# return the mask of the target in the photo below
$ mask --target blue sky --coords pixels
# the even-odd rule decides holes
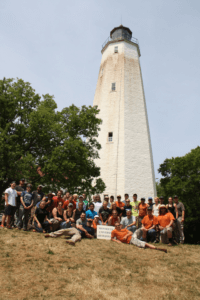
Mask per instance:
[[[200,24],[200,1],[192,0],[155,0],[127,1],[110,0],[92,1],[76,0],[72,1],[64,0],[0,0],[0,78],[20,78],[31,83],[32,87],[41,95],[48,93],[54,96],[59,110],[73,103],[78,106],[85,105],[92,105],[96,86],[101,57],[101,47],[113,28],[122,24],[132,30],[134,37],[138,38],[141,51],[141,63],[148,114],[156,178],[160,177],[157,171],[159,165],[167,158],[184,155],[199,145],[200,112],[200,42],[199,38]]]

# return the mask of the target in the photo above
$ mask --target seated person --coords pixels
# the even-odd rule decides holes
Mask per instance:
[[[123,212],[125,204],[122,202],[121,201],[121,195],[118,195],[117,197],[117,201],[115,202],[118,208],[119,207]]]
[[[99,213],[100,219],[102,223],[102,225],[107,225],[110,214],[110,210],[107,206],[108,204],[106,200],[105,202],[104,200],[103,205],[99,210]]]
[[[127,210],[131,210],[131,215],[132,213],[132,205],[130,205],[130,199],[126,199],[125,202],[125,204],[124,209],[122,213],[122,217],[126,217],[127,214],[126,213]]]
[[[79,226],[82,225],[86,225],[87,223],[86,215],[84,211],[83,213],[81,213],[80,217],[76,222],[76,228],[79,229]]]
[[[146,241],[146,238],[148,242],[149,241],[154,242],[156,239],[156,225],[158,224],[157,217],[154,216],[152,212],[152,208],[150,205],[147,209],[147,215],[143,218],[142,223],[142,229],[143,233],[142,240],[145,241]]]
[[[123,243],[132,244],[138,247],[143,248],[148,248],[165,252],[166,254],[167,252],[167,250],[165,249],[161,249],[147,243],[139,240],[137,237],[137,230],[134,234],[130,231],[126,229],[121,229],[120,223],[118,222],[115,223],[115,228],[111,233],[111,240],[117,243]]]
[[[123,218],[122,218],[121,222],[122,228],[123,230],[124,228],[129,230],[134,233],[136,229],[136,220],[135,216],[132,216],[132,211],[130,210],[126,210],[126,212],[127,216]]]
[[[74,211],[73,209],[73,214],[72,218],[73,218],[75,222],[75,224],[77,220],[80,219],[81,214],[86,212],[83,210],[83,203],[78,203],[78,209],[77,207]]]
[[[89,210],[86,211],[86,218],[94,219],[94,216],[98,214],[96,213],[98,212],[94,211],[94,205],[95,204],[91,203],[89,205]]]
[[[75,220],[73,218],[73,204],[71,203],[69,203],[67,210],[64,211],[63,217],[64,221],[60,224],[60,226],[62,229],[65,228],[70,228],[73,222],[74,224]]]
[[[117,215],[121,218],[122,214],[122,210],[118,207],[117,206],[115,202],[111,204],[110,211],[110,215],[112,215],[112,211],[114,210],[117,211]]]
[[[94,238],[95,232],[94,228],[92,226],[93,219],[87,219],[87,222],[85,226],[85,224],[79,225],[78,230],[80,231],[82,239],[83,238],[90,238],[90,239]]]
[[[93,229],[94,227],[95,233],[95,237],[96,235],[97,227],[98,225],[102,225],[102,221],[101,223],[99,216],[97,214],[94,218],[92,225]]]
[[[36,231],[45,233],[50,231],[50,225],[52,224],[50,220],[48,218],[48,213],[45,208],[45,201],[41,201],[39,205],[39,209],[37,206],[34,217],[34,225],[35,229],[32,231],[36,232]]]
[[[115,226],[116,221],[117,222],[120,222],[120,218],[117,214],[117,211],[115,210],[112,211],[112,216],[109,217],[108,222],[108,226]]]
[[[76,203],[76,210],[78,208],[78,204],[81,203],[83,204],[83,210],[86,211],[87,211],[88,207],[88,205],[84,203],[83,199],[84,199],[82,194],[81,196],[80,194],[79,199]]]
[[[64,215],[64,209],[62,207],[63,203],[62,201],[58,201],[58,206],[54,208],[52,212],[53,218],[51,219],[50,220],[53,225],[52,226],[52,231],[53,231],[57,230],[60,226],[60,225],[64,220],[63,213]]]
[[[75,202],[76,197],[75,195],[75,200],[71,194],[69,198],[69,199],[65,201],[63,206],[64,210],[66,210],[70,202],[71,203],[73,204],[73,209],[76,209],[76,200]]]
[[[161,242],[167,244],[167,242],[169,246],[172,246],[172,229],[173,223],[175,219],[173,215],[169,212],[168,213],[167,209],[165,205],[160,205],[159,211],[159,215],[157,218],[160,232]]]
[[[75,244],[77,241],[81,241],[81,235],[78,229],[77,229],[73,227],[71,228],[61,229],[57,231],[53,232],[49,233],[51,234],[46,234],[45,237],[47,238],[49,237],[56,238],[63,235],[67,237],[71,237],[72,238],[68,240],[65,242],[71,245],[75,246]]]

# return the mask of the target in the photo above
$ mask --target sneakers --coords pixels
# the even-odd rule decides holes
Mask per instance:
[[[5,226],[1,224],[0,226],[1,228],[5,228]]]
[[[47,238],[51,236],[48,234],[43,235],[46,237],[44,238]]]

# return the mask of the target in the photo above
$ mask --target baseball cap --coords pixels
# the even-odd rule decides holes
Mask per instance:
[[[94,218],[99,218],[99,216],[97,215],[95,215]]]
[[[175,194],[174,198],[178,198],[177,194],[176,196]]]
[[[148,197],[148,200],[153,200],[152,197]]]
[[[145,198],[143,197],[140,199],[145,201]]]
[[[160,196],[159,199],[164,199],[164,197],[162,196]]]
[[[117,198],[121,198],[121,195],[117,195]]]
[[[150,206],[146,209],[148,210],[152,210],[152,207]]]
[[[160,205],[159,209],[163,208],[167,209],[165,205],[163,204],[161,205]]]
[[[71,204],[70,202],[68,206],[73,206],[72,202]]]
[[[26,186],[31,188],[33,186],[30,184],[26,184],[28,185]]]
[[[79,198],[83,198],[83,195],[80,195]]]
[[[19,180],[21,181],[25,181],[25,179],[23,178],[21,179]]]

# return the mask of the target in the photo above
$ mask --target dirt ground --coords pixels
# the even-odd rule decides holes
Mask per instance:
[[[104,299],[108,300],[121,299],[188,299],[200,299],[200,246],[185,245],[181,245],[173,247],[168,247],[168,253],[147,249],[140,249],[132,245],[118,244],[110,241],[96,240],[83,240],[77,243],[75,247],[68,245],[63,237],[45,239],[43,234],[13,230],[0,229],[0,259],[1,267],[0,278],[1,286],[0,299],[4,300],[15,299],[94,299]]]

